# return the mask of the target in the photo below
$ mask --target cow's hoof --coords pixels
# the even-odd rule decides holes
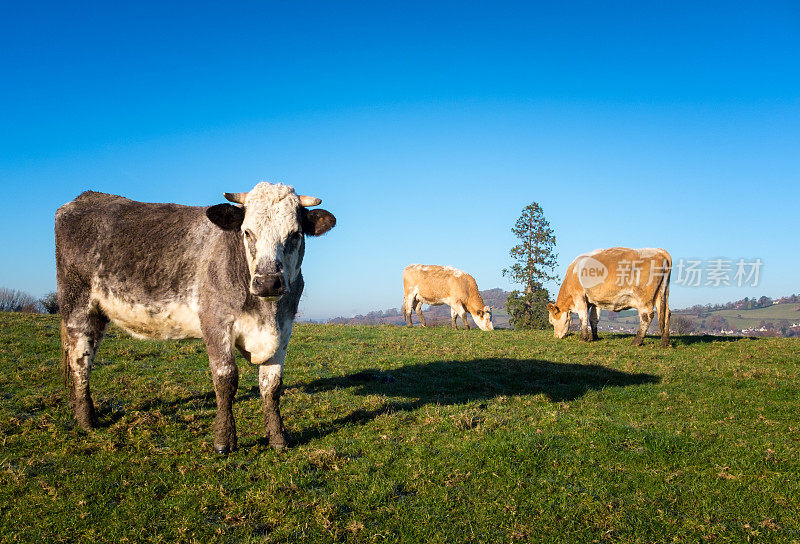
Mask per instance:
[[[77,421],[81,429],[87,432],[93,431],[97,427],[97,423],[96,419],[79,418]]]
[[[269,435],[267,438],[269,445],[272,449],[278,452],[285,450],[288,446],[288,442],[285,436],[282,432],[280,434],[276,433]]]
[[[230,447],[227,445],[218,445],[214,444],[214,450],[216,454],[223,456],[227,456],[232,451]]]
[[[98,420],[95,412],[93,406],[80,405],[75,411],[75,419],[84,431],[91,431],[98,427]]]
[[[278,438],[270,438],[269,445],[274,451],[279,452],[285,450],[288,446],[287,442],[283,436]]]

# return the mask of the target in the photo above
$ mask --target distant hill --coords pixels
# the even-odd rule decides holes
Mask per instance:
[[[379,310],[370,312],[365,315],[358,315],[351,317],[338,317],[328,320],[327,323],[336,324],[363,325],[406,325],[400,308],[392,308],[385,310]],[[509,328],[509,319],[505,307],[509,293],[499,288],[488,289],[480,292],[485,304],[492,308],[492,320],[495,328]],[[423,310],[428,326],[451,326],[450,308],[446,305],[434,306],[423,305]],[[415,313],[412,320],[415,325],[420,323]],[[474,321],[470,318],[470,326],[475,326]],[[458,322],[459,328],[463,326],[459,318]]]
[[[800,336],[800,297],[792,295],[772,300],[768,297],[748,299],[717,305],[696,305],[690,308],[672,310],[671,328],[678,334],[706,334],[740,336]],[[359,325],[406,325],[399,307],[351,317],[338,317],[328,320],[327,323]],[[616,313],[603,310],[599,324],[600,331],[634,333],[639,323],[638,314],[634,309]],[[510,328],[509,317],[505,307],[507,297],[510,293],[499,288],[481,291],[484,302],[492,307],[494,328]],[[451,321],[449,306],[425,306],[423,310],[428,326],[450,326]],[[572,331],[580,329],[577,316],[573,315]],[[649,329],[651,334],[658,329],[655,318]],[[420,322],[415,314],[412,319],[416,326]],[[470,324],[474,326],[471,317]]]
[[[767,305],[750,309],[731,309],[709,306],[695,306],[691,308],[672,310],[671,329],[681,328],[678,332],[685,334],[707,334],[737,336],[776,336],[781,337],[800,336],[800,302],[778,302],[791,299],[786,297],[777,301],[772,301]],[[603,330],[615,332],[633,332],[638,326],[638,314],[634,311],[627,311],[616,314],[604,311],[601,315],[599,326]],[[654,331],[658,320],[655,319],[650,330]]]

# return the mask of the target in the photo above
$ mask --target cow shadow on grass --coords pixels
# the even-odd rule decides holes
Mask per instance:
[[[761,338],[757,337],[727,336],[718,336],[705,334],[703,335],[689,335],[671,336],[670,341],[673,346],[679,346],[719,342],[736,342],[744,340],[757,340]]]
[[[701,335],[670,335],[670,346],[681,346],[706,343],[721,342],[734,342],[746,339],[755,340],[761,337],[722,336],[705,334]],[[602,342],[605,338],[612,339],[620,339],[632,341],[636,335],[625,333],[610,333],[601,331],[598,339],[590,343]],[[658,345],[662,338],[658,335],[646,335],[643,342],[646,345],[650,343]],[[569,335],[574,337],[580,341],[580,332],[570,332]]]
[[[188,396],[181,397],[171,400],[166,400],[160,397],[155,397],[144,400],[123,404],[115,397],[103,398],[98,401],[95,397],[95,411],[99,421],[98,428],[107,428],[112,426],[131,412],[139,412],[148,413],[156,410],[161,412],[162,416],[173,417],[178,413],[187,409],[198,410],[203,409],[216,410],[216,395],[213,389],[213,383],[209,379],[208,386],[209,390]],[[248,389],[240,388],[236,396],[235,402],[245,401],[255,398],[261,398],[257,387],[252,387]],[[213,419],[213,414],[209,417]]]
[[[624,387],[660,383],[660,376],[644,373],[629,373],[598,365],[559,363],[543,360],[523,360],[499,358],[464,361],[446,360],[408,366],[388,371],[369,369],[342,376],[325,378],[289,385],[312,395],[334,389],[352,388],[357,395],[380,395],[401,400],[391,400],[377,409],[370,410],[358,409],[345,416],[315,426],[290,436],[291,443],[300,445],[334,432],[343,426],[364,424],[387,412],[412,411],[429,404],[449,405],[488,400],[503,396],[533,395],[544,394],[550,402],[572,401],[581,397],[591,390],[599,390],[609,387]]]
[[[625,372],[594,364],[559,363],[537,359],[524,360],[500,358],[466,360],[446,360],[406,366],[392,370],[366,369],[341,376],[321,378],[305,382],[287,384],[287,389],[296,389],[312,395],[339,389],[350,389],[358,396],[380,395],[389,399],[376,409],[358,408],[343,416],[327,421],[322,421],[299,432],[288,432],[289,444],[302,445],[336,432],[345,426],[366,424],[383,414],[395,412],[411,412],[427,405],[451,405],[486,401],[502,396],[543,395],[551,402],[571,401],[580,398],[590,391],[613,387],[626,387],[659,383],[661,377],[651,374]],[[100,427],[109,427],[122,418],[130,409],[146,412],[159,409],[164,416],[171,416],[184,409],[216,408],[215,393],[211,390],[170,400],[154,398],[141,402],[128,409],[117,405],[116,399],[108,399],[97,406],[101,422]],[[260,397],[257,387],[241,388],[236,397],[236,403]],[[247,448],[256,443],[266,446],[266,441],[260,438],[252,441],[240,436],[240,447]]]

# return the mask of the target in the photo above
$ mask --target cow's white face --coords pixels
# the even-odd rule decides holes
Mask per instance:
[[[549,320],[550,324],[554,326],[554,337],[557,339],[561,339],[565,337],[569,330],[569,326],[571,317],[571,313],[569,310],[561,311],[558,307],[553,304],[548,304]]]
[[[280,298],[285,292],[290,291],[300,272],[304,251],[304,239],[301,221],[301,201],[290,186],[278,184],[259,183],[244,199],[244,218],[240,229],[244,244],[246,257],[250,273],[250,294],[268,298]]]
[[[336,223],[335,217],[327,211],[319,209],[309,211],[305,207],[320,204],[320,199],[297,195],[291,186],[261,182],[247,193],[224,193],[227,199],[242,206],[223,204],[210,207],[205,213],[213,223],[226,230],[238,230],[242,240],[245,257],[249,271],[249,293],[270,300],[276,300],[293,289],[300,273],[305,247],[304,235],[318,236],[330,230]]]
[[[478,310],[477,313],[472,315],[473,319],[478,327],[482,330],[486,331],[493,330],[493,325],[491,319],[491,308],[488,306],[484,306],[482,310]]]

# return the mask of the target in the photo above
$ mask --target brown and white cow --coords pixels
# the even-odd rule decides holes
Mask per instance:
[[[404,297],[403,304],[403,312],[409,326],[412,325],[411,314],[415,310],[420,319],[422,326],[427,326],[421,310],[421,304],[438,305],[447,304],[451,309],[452,328],[457,329],[456,317],[460,316],[466,329],[471,329],[466,316],[469,311],[478,327],[484,331],[493,330],[491,319],[491,309],[484,304],[475,280],[470,274],[449,266],[411,264],[403,270]]]
[[[286,443],[279,405],[285,356],[304,283],[301,268],[305,247],[304,235],[318,236],[333,228],[337,219],[324,209],[307,210],[322,201],[316,198],[297,195],[292,187],[280,184],[260,183],[247,193],[225,193],[225,198],[234,203],[203,207],[135,202],[119,196],[87,191],[58,209],[55,220],[56,261],[65,379],[74,415],[80,425],[88,430],[97,423],[88,383],[94,357],[109,320],[137,337],[158,339],[203,338],[207,348],[217,404],[213,445],[218,454],[236,450],[237,440],[232,410],[239,374],[233,352],[237,348],[249,362],[259,365],[259,386],[264,410],[265,432],[271,446],[280,450]]]
[[[657,311],[662,346],[669,346],[669,326],[670,312],[668,304],[669,284],[672,260],[667,250],[650,248],[638,249],[617,247],[608,249],[600,249],[578,256],[569,266],[555,303],[548,304],[549,320],[554,327],[554,337],[563,338],[568,332],[572,312],[578,313],[581,323],[581,339],[586,340],[597,340],[597,326],[601,308],[617,312],[623,310],[634,308],[639,312],[640,322],[639,329],[633,341],[633,345],[641,345],[653,315]],[[589,334],[589,324],[591,328],[591,338]]]

